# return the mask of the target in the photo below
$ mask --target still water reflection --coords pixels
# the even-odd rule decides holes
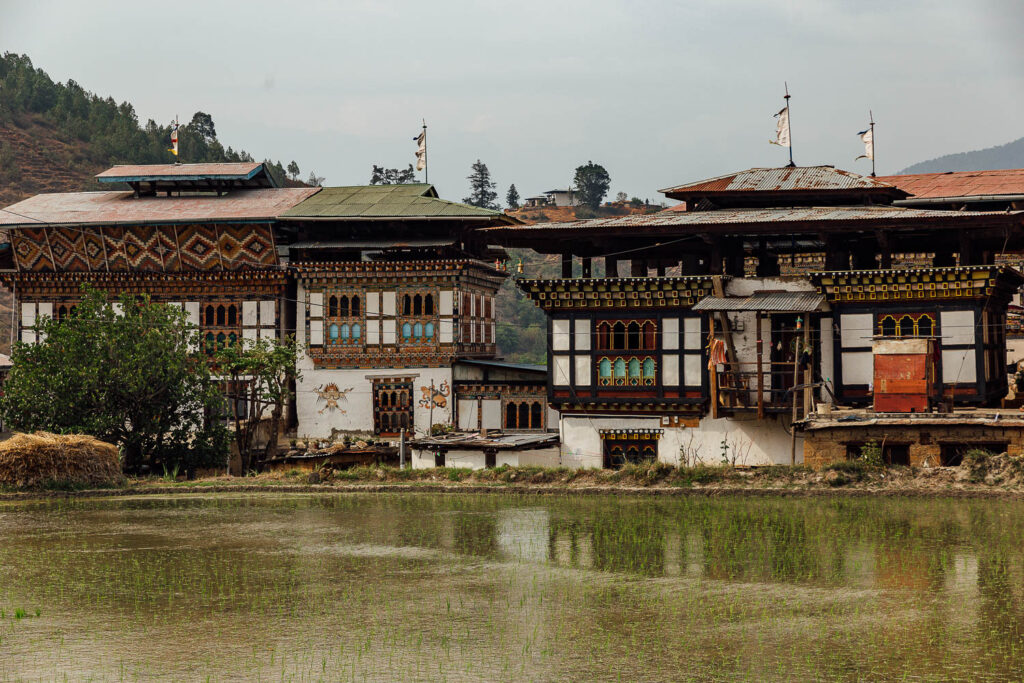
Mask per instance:
[[[1022,503],[994,501],[580,498],[416,495],[260,496],[173,497],[0,504],[0,679],[397,680],[588,680],[1019,679],[1024,669],[1024,514]]]

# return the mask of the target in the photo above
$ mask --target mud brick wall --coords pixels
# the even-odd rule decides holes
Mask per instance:
[[[942,446],[948,444],[1006,444],[1006,452],[1012,456],[1024,456],[1024,425],[1011,425],[999,426],[994,425],[945,425],[845,427],[811,430],[804,432],[804,464],[815,469],[847,459],[847,444],[859,445],[868,442],[909,445],[910,466],[939,465]]]

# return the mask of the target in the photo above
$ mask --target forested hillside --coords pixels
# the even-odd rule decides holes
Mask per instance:
[[[968,171],[1024,168],[1024,137],[1003,145],[984,149],[946,155],[912,165],[899,172],[902,174],[937,173],[952,171]]]
[[[71,79],[66,83],[55,83],[44,70],[35,68],[27,56],[7,53],[0,57],[0,205],[7,205],[36,193],[90,189],[99,189],[91,177],[111,165],[123,163],[169,163],[176,160],[170,152],[170,121],[160,124],[151,119],[141,124],[132,104],[92,93]],[[180,129],[180,155],[177,160],[185,162],[251,161],[252,157],[247,152],[226,147],[218,140],[213,118],[205,112],[197,112]],[[285,172],[281,164],[267,160],[268,167],[279,182],[284,182]]]

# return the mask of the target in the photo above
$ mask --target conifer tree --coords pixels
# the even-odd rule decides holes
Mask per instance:
[[[518,209],[520,206],[520,196],[514,184],[509,187],[506,197],[506,203],[509,209]]]
[[[487,209],[496,210],[500,207],[496,202],[497,197],[496,184],[492,181],[488,167],[479,158],[471,167],[471,173],[467,178],[470,182],[471,191],[469,196],[463,199],[464,203]]]

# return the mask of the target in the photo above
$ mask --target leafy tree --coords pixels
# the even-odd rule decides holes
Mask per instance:
[[[495,210],[499,208],[496,202],[497,197],[496,184],[492,181],[488,167],[478,159],[471,167],[471,173],[467,178],[470,182],[471,194],[463,199],[464,203],[483,208]]]
[[[514,184],[509,187],[506,197],[506,202],[509,209],[518,209],[520,205],[520,196]]]
[[[405,184],[416,183],[415,171],[411,163],[406,169],[390,168],[386,168],[373,164],[372,169],[370,183],[372,185]]]
[[[220,350],[215,359],[215,364],[222,375],[230,379],[232,387],[240,387],[231,397],[231,413],[235,428],[234,433],[244,473],[259,468],[262,463],[276,455],[277,440],[284,407],[293,394],[291,388],[298,376],[296,369],[298,347],[293,337],[288,337],[282,343],[275,339],[244,340],[240,343]],[[257,458],[255,443],[257,430],[269,414],[269,438],[263,450],[262,458]],[[244,412],[239,411],[239,399],[244,399]]]
[[[325,179],[325,177],[316,175],[315,171],[311,171],[309,177],[306,181],[309,186],[314,187],[321,187]]]
[[[83,299],[73,314],[59,322],[45,316],[36,321],[37,344],[15,343],[11,369],[0,405],[6,421],[14,430],[89,434],[121,446],[124,470],[136,473],[159,465],[186,468],[226,465],[228,437],[225,427],[214,416],[224,405],[205,358],[196,352],[198,337],[180,308],[150,302],[149,297],[124,294],[114,303],[104,293],[84,286]]]
[[[296,162],[293,159],[288,165],[286,170],[290,179],[294,181],[298,181],[298,179],[301,174],[300,168]]]
[[[628,197],[627,193],[621,191],[616,194],[615,201],[623,204],[627,203]]]
[[[610,177],[605,168],[588,160],[588,164],[577,167],[574,178],[574,186],[580,203],[595,210],[599,207],[610,186]]]

